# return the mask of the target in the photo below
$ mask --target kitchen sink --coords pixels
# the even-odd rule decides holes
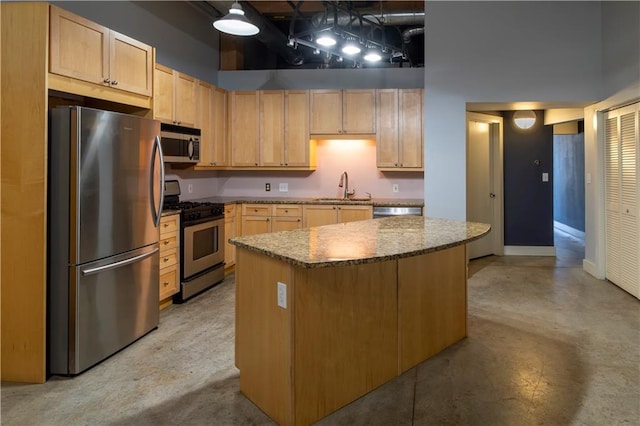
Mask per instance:
[[[354,198],[356,197],[344,199],[346,198],[330,197],[321,197],[319,198],[315,198],[312,200],[317,201],[323,201],[344,202],[350,202],[348,201],[356,202],[367,201],[371,201],[371,198],[367,197],[363,198]]]

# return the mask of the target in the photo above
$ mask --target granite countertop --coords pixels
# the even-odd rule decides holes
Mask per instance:
[[[236,246],[257,252],[305,268],[355,265],[415,256],[456,246],[478,239],[489,232],[490,225],[481,223],[457,221],[416,216],[398,216],[354,222],[234,238],[229,241]]]
[[[256,197],[252,196],[242,197],[230,197],[210,197],[198,199],[193,201],[210,202],[228,204],[234,204],[238,203],[253,204],[328,204],[333,205],[337,204],[360,205],[389,206],[424,207],[424,200],[420,199],[382,198],[372,198],[370,199],[360,198],[345,200],[336,198],[322,197],[305,198],[295,197]]]

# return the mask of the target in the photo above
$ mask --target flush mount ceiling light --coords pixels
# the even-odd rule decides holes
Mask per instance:
[[[536,115],[534,111],[528,110],[519,110],[514,113],[513,118],[515,124],[518,128],[523,129],[529,129],[535,124],[536,120]]]
[[[213,25],[217,30],[231,35],[246,36],[250,36],[258,34],[259,28],[248,20],[244,15],[244,11],[238,1],[234,2],[229,10],[229,14],[214,22]]]

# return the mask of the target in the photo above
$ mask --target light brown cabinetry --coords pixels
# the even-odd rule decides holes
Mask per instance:
[[[310,111],[310,134],[349,135],[372,135],[376,133],[376,90],[348,90],[311,90]]]
[[[242,204],[242,236],[252,235],[262,233],[276,232],[301,228],[302,226],[302,205],[290,204]]]
[[[229,93],[230,129],[229,127],[231,150],[231,162],[232,166],[241,167],[255,167],[259,165],[259,92],[255,91],[235,91]]]
[[[302,228],[302,205],[274,204],[272,207],[272,215],[271,232],[277,232]]]
[[[376,140],[377,154],[377,165],[379,169],[390,170],[423,170],[423,144],[422,89],[382,89],[377,91],[377,136]]]
[[[55,6],[50,5],[50,72],[56,75],[67,77],[119,91],[125,91],[149,97],[152,93],[153,48],[143,43]]]
[[[179,291],[179,266],[180,262],[179,255],[180,251],[179,248],[180,244],[179,233],[179,215],[162,216],[160,223],[160,268],[159,291],[159,298],[162,307],[168,304],[161,303]]]
[[[196,113],[196,90],[197,80],[190,76],[182,73],[157,63],[154,70],[154,95],[153,100],[154,118],[164,122],[190,127],[194,127],[197,120]]]
[[[309,227],[320,226],[339,223],[344,223],[362,220],[372,219],[373,215],[373,210],[371,205],[319,205],[310,204],[303,207],[303,227]]]
[[[243,92],[230,92],[230,99],[231,134],[230,141],[233,167],[302,168],[306,169],[315,167],[315,147],[309,139],[309,94],[308,90],[292,91],[275,90],[273,91]]]
[[[196,127],[201,129],[200,148],[200,161],[196,167],[206,167],[227,166],[229,162],[228,154],[227,127],[226,119],[227,115],[227,93],[226,91],[208,83],[202,81],[198,81],[197,86],[197,114]]]
[[[236,248],[235,245],[229,243],[228,240],[237,236],[236,205],[234,204],[227,204],[224,206],[225,224],[225,269],[235,265]]]

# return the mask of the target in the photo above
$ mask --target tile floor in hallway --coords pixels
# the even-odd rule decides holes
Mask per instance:
[[[488,257],[470,262],[468,337],[411,370],[320,421],[319,425],[599,425],[640,424],[640,301],[609,283],[595,279],[581,269],[580,245],[571,236],[557,234],[558,257]],[[239,373],[233,364],[234,314],[234,284],[232,275],[221,284],[185,304],[162,310],[159,328],[117,354],[75,378],[53,377],[44,385],[1,384],[1,425],[269,425],[273,422],[239,392]]]

